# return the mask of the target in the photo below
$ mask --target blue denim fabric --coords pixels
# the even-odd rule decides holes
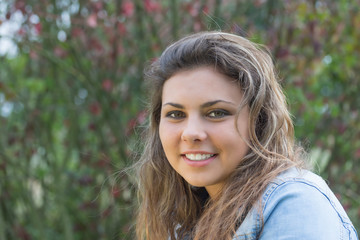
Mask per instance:
[[[315,174],[309,171],[293,168],[281,174],[269,184],[262,196],[261,201],[252,209],[236,232],[233,240],[250,240],[254,239],[265,240],[297,240],[301,239],[312,240],[358,240],[356,231],[340,203],[322,178]]]

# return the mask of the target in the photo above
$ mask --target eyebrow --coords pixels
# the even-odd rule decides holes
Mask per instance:
[[[228,104],[235,105],[234,103],[223,100],[216,100],[208,102],[207,102],[201,105],[201,108],[205,108],[210,107],[218,103],[224,103]],[[175,103],[169,102],[164,104],[163,103],[163,107],[167,105],[170,105],[176,108],[182,109],[186,108],[183,105]]]

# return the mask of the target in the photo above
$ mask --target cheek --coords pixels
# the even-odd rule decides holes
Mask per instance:
[[[177,124],[172,123],[168,122],[166,120],[164,121],[160,121],[159,128],[159,132],[160,138],[166,139],[167,141],[170,137],[172,139],[177,137],[179,135],[180,129],[179,125]]]
[[[162,141],[168,138],[169,134],[169,127],[167,123],[162,121],[160,121],[159,126],[159,134],[161,141]]]
[[[170,125],[165,122],[160,122],[159,129],[159,136],[165,153],[169,152],[173,148],[177,141],[177,135],[176,128]]]

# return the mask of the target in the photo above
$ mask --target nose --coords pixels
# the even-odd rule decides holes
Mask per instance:
[[[181,140],[191,143],[195,142],[199,142],[204,141],[207,137],[207,135],[204,123],[202,122],[200,117],[194,117],[192,118],[188,118],[188,119],[185,124],[181,137]]]

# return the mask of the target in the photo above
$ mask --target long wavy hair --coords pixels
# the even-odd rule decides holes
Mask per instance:
[[[148,111],[150,119],[143,137],[143,151],[139,160],[136,164],[140,205],[137,216],[136,231],[138,239],[160,240],[165,239],[190,239],[199,240],[232,239],[238,227],[258,200],[270,181],[283,171],[294,166],[302,165],[300,149],[294,142],[294,133],[293,126],[284,95],[279,84],[271,56],[266,48],[250,41],[245,38],[228,33],[218,32],[200,32],[186,37],[170,45],[145,71],[145,78],[148,84],[150,96]],[[164,82],[179,71],[193,69],[205,66],[210,66],[237,82],[241,89],[243,96],[243,103],[239,108],[239,112],[245,104],[249,109],[249,138],[248,143],[250,150],[230,176],[221,192],[216,198],[210,199],[204,187],[194,187],[187,183],[170,165],[164,153],[159,135],[159,126],[162,101],[162,91]]]

